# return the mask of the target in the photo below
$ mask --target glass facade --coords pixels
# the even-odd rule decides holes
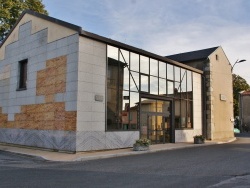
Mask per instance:
[[[107,115],[106,130],[110,131],[115,130],[139,130],[142,125],[140,125],[140,121],[145,124],[146,120],[142,120],[140,106],[143,102],[140,96],[144,94],[152,96],[151,98],[155,96],[167,101],[169,99],[173,100],[173,106],[170,110],[174,116],[175,129],[192,128],[192,119],[193,114],[192,110],[193,99],[192,72],[183,68],[149,57],[108,45],[107,49],[107,109],[106,111]]]

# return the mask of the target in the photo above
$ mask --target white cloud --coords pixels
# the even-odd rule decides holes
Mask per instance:
[[[247,61],[234,67],[234,72],[245,78],[250,84],[250,76],[249,71],[250,65],[250,15],[249,11],[250,5],[250,1],[246,0],[228,1],[208,0],[210,1],[200,0],[120,0],[92,0],[94,1],[80,0],[64,1],[56,0],[52,1],[48,0],[44,0],[45,5],[50,5],[49,11],[51,15],[81,26],[85,29],[112,39],[161,55],[167,55],[218,46],[222,46],[231,63],[233,63],[238,59],[246,59]],[[55,15],[60,13],[60,17]]]

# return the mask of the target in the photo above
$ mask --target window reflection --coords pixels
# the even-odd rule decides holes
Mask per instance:
[[[108,57],[113,59],[118,60],[118,48],[110,46],[108,46]]]
[[[174,108],[169,110],[169,107],[164,112],[162,105],[155,100],[149,99],[141,100],[142,107],[146,109],[148,103],[149,112],[153,110],[164,113],[175,109],[175,115],[174,120],[176,128],[193,128],[192,124],[193,114],[192,110],[193,106],[193,89],[192,72],[183,68],[177,67],[151,58],[114,47],[108,45],[107,50],[108,50],[107,55],[108,55],[107,62],[108,66],[107,71],[107,119],[107,130],[128,130],[139,129],[139,123],[142,127],[144,122],[144,129],[147,122],[142,118],[143,112],[139,118],[140,94],[145,93],[145,92],[152,95],[159,95],[164,98],[166,95],[174,101]]]
[[[150,75],[157,76],[158,76],[158,61],[154,59],[150,59]]]
[[[164,79],[159,78],[159,95],[163,95],[167,94],[166,84],[166,80]]]
[[[191,71],[187,71],[187,91],[192,91],[192,75]]]
[[[140,72],[142,73],[149,74],[149,58],[144,56],[140,56]]]
[[[130,65],[130,70],[131,70],[139,72],[139,55],[134,53],[130,53],[131,60]]]
[[[138,106],[139,102],[139,93],[134,92],[130,92],[130,106],[129,119],[130,129],[138,129],[138,116],[139,110]]]
[[[128,66],[129,64],[129,52],[125,50],[120,49],[120,61],[126,63]]]
[[[182,98],[186,98],[187,96],[187,87],[186,82],[187,84],[186,75],[186,70],[185,69],[181,69],[181,86]]]
[[[135,91],[138,92],[139,90],[139,73],[131,71],[130,74],[131,72],[130,77],[130,89],[131,91]]]
[[[168,81],[167,84],[167,94],[171,95],[174,94],[174,83],[170,81]]]
[[[167,79],[172,80],[174,80],[174,72],[173,65],[167,64]]]
[[[141,88],[141,91],[145,92],[149,92],[149,83],[148,85],[149,81],[149,76],[145,75],[141,75],[141,86],[140,84]]]
[[[150,79],[150,93],[152,94],[156,94],[157,96],[158,92],[158,78],[156,77],[151,76]]]
[[[180,68],[175,66],[174,68],[175,76],[175,81],[181,82],[180,81]]]
[[[159,77],[164,78],[166,78],[166,63],[160,62],[159,63]]]

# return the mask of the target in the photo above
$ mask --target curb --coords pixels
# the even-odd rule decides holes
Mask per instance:
[[[131,148],[131,151],[124,152],[120,153],[96,155],[95,157],[95,154],[91,156],[80,156],[73,159],[58,161],[60,160],[55,160],[50,158],[43,155],[38,155],[26,152],[23,152],[10,150],[9,151],[7,147],[3,148],[0,148],[0,151],[2,151],[15,154],[18,155],[22,155],[33,158],[36,158],[40,160],[50,161],[59,162],[69,162],[86,161],[93,160],[110,158],[126,156],[138,155],[142,154],[159,152],[164,151],[170,150],[174,150],[188,148],[199,147],[210,146],[214,145],[230,143],[238,139],[235,137],[231,139],[226,141],[217,141],[219,142],[208,141],[204,144],[191,144],[178,146],[173,146],[162,148],[150,149],[147,151],[133,151]]]

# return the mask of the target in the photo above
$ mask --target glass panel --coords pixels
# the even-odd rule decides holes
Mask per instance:
[[[152,143],[156,143],[158,139],[157,136],[158,136],[157,133],[156,128],[157,130],[157,116],[153,116],[149,115],[151,116],[148,115],[148,123],[149,139],[150,139]]]
[[[130,89],[131,91],[135,91],[138,92],[139,88],[139,73],[131,71],[130,74],[131,72],[130,79]]]
[[[175,126],[176,128],[180,128],[181,126],[180,127],[181,123],[181,120],[180,115],[181,117],[180,110],[181,104],[180,103],[180,99],[175,99],[175,105],[174,103],[175,107]]]
[[[157,112],[162,112],[162,106],[164,101],[160,100],[157,100],[157,107],[156,105],[157,109]]]
[[[127,91],[123,91],[123,99],[122,114],[121,112],[122,116],[122,128],[125,130],[129,129],[129,92]]]
[[[181,100],[181,126],[182,128],[186,128],[186,113],[187,109],[186,111],[187,106],[186,105],[186,101],[185,100]]]
[[[134,53],[130,53],[131,56],[130,69],[131,70],[139,72],[139,55]]]
[[[152,99],[145,98],[141,98],[141,111],[144,112],[156,112],[156,105],[157,101]]]
[[[167,94],[171,95],[174,94],[174,83],[170,81],[168,81],[167,84],[167,90],[168,88]]]
[[[172,80],[174,80],[174,72],[173,65],[167,64],[167,79]]]
[[[164,79],[159,78],[159,95],[165,95],[167,91],[166,90],[166,80]]]
[[[175,72],[175,81],[181,82],[180,81],[180,68],[175,66],[174,68]]]
[[[188,101],[187,104],[188,105],[187,110],[187,128],[192,128],[193,127],[192,124],[192,111],[193,113],[192,108],[192,101]]]
[[[120,57],[119,57],[121,62],[126,63],[128,66],[129,64],[129,52],[125,50],[120,49]]]
[[[192,91],[192,75],[191,71],[187,71],[187,91]]]
[[[182,98],[186,99],[187,97],[186,88],[187,90],[186,79],[186,70],[185,69],[181,69],[181,88]]]
[[[158,61],[154,59],[150,59],[150,75],[157,76],[158,76]]]
[[[119,118],[119,110],[118,103],[123,99],[119,97],[118,82],[118,67],[116,63],[114,64],[109,61],[108,63],[108,67],[107,86],[107,128],[108,130],[113,129],[117,129],[119,128],[117,122],[118,124]],[[109,59],[110,60],[114,61],[115,60]]]
[[[149,74],[149,58],[144,56],[140,56],[140,72],[142,73]]]
[[[108,45],[108,57],[113,59],[118,60],[118,48],[111,46]]]
[[[148,120],[148,114],[146,113],[141,113],[140,123],[141,127],[140,128],[141,138],[147,138],[148,129],[147,126],[148,122],[147,124]]]
[[[128,90],[129,90],[129,72],[126,66],[124,69],[124,77],[123,84],[124,82],[123,89]]]
[[[187,97],[188,99],[192,99],[193,98],[193,94],[192,89],[193,91],[192,86],[192,72],[191,71],[187,71]]]
[[[138,110],[139,98],[139,93],[134,92],[130,92],[130,111],[129,115],[130,129],[138,129],[137,121],[138,119],[138,112],[139,108]]]
[[[166,78],[166,63],[160,62],[159,63],[159,77],[164,78]]]
[[[150,79],[150,93],[153,94],[158,94],[158,78],[156,77],[151,76]]]
[[[175,87],[174,92],[176,97],[180,98],[180,94],[181,86],[179,82],[175,82]]]
[[[149,76],[145,75],[141,75],[141,86],[140,84],[141,88],[141,91],[145,92],[149,92]]]

